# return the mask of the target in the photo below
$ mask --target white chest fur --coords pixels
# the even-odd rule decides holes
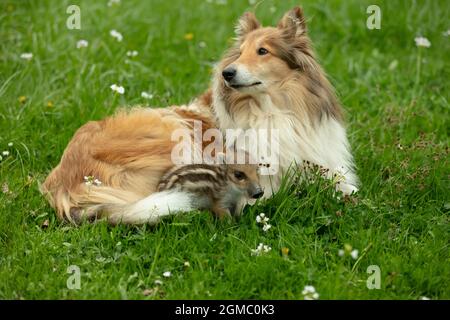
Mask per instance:
[[[356,192],[357,178],[353,171],[353,164],[345,129],[341,123],[334,118],[326,117],[313,124],[307,119],[301,119],[296,112],[288,111],[291,108],[282,108],[275,106],[269,96],[260,97],[258,105],[251,99],[245,108],[240,108],[231,115],[221,99],[215,99],[214,106],[220,127],[224,132],[228,129],[241,129],[246,130],[251,129],[261,132],[265,131],[269,134],[265,138],[258,134],[258,139],[252,141],[246,150],[253,154],[255,145],[257,146],[256,158],[265,163],[268,157],[261,159],[261,155],[271,154],[271,175],[263,175],[260,180],[266,190],[265,197],[269,196],[279,188],[282,176],[290,166],[295,164],[300,165],[306,160],[330,169],[330,174],[337,172],[345,178],[345,182],[340,184],[339,188],[345,193]]]

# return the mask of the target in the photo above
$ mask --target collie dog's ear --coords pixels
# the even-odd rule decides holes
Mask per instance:
[[[295,7],[286,13],[280,21],[277,26],[278,28],[283,30],[289,36],[294,37],[302,35],[306,33],[306,24],[302,9],[299,7]]]
[[[236,26],[235,31],[237,36],[240,37],[244,36],[248,33],[260,27],[260,24],[254,14],[250,12],[246,12],[239,20],[237,25]]]

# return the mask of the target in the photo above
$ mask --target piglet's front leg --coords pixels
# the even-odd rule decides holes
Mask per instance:
[[[219,205],[215,205],[212,207],[212,211],[216,218],[222,219],[231,217],[231,213],[229,209],[228,208],[224,208]]]

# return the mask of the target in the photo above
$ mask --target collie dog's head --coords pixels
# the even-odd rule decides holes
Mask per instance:
[[[215,88],[219,90],[229,112],[234,107],[242,109],[242,100],[253,99],[258,105],[258,98],[265,95],[279,101],[279,105],[300,106],[311,118],[318,114],[321,118],[324,113],[338,119],[340,118],[340,108],[334,95],[333,89],[315,58],[309,38],[306,31],[306,24],[301,7],[296,7],[284,15],[276,27],[262,27],[253,13],[245,13],[240,19],[236,28],[236,40],[234,45],[229,49],[216,69]]]

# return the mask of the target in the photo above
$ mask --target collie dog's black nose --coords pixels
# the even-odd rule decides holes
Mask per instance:
[[[227,68],[223,70],[222,74],[223,78],[227,81],[230,81],[235,77],[236,73],[236,69],[232,68]]]

